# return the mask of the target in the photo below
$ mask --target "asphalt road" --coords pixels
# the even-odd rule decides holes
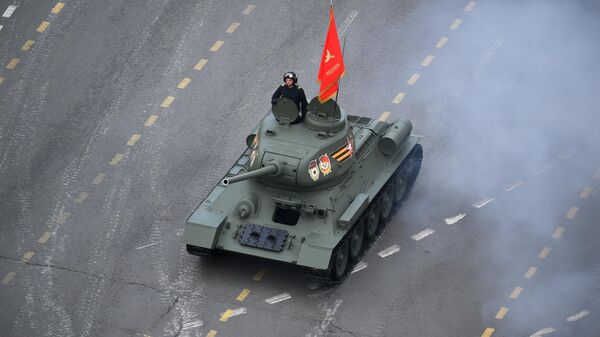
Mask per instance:
[[[389,119],[410,118],[415,132],[423,136],[424,164],[410,199],[364,258],[367,267],[351,275],[341,286],[329,288],[309,282],[305,271],[292,266],[233,254],[207,259],[188,255],[181,240],[185,220],[245,148],[245,137],[269,109],[270,97],[285,71],[295,70],[310,98],[317,92],[316,75],[326,31],[328,1],[105,1],[76,0],[63,2],[14,0],[0,5],[0,102],[0,336],[543,336],[600,336],[600,161],[598,124],[600,6],[593,1],[335,1],[338,30],[346,39],[345,58],[347,75],[341,83],[340,104],[351,113],[376,117],[389,110]],[[396,244],[400,250],[383,258],[378,253]],[[264,300],[284,294],[283,300],[272,304]]]

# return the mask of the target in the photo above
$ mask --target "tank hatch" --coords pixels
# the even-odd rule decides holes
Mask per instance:
[[[321,104],[316,96],[309,103],[307,115],[304,122],[309,129],[313,131],[329,133],[335,133],[344,130],[346,125],[346,118],[342,118],[342,112],[338,104],[334,100],[329,100]]]

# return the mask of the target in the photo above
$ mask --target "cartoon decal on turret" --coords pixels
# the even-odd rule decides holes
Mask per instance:
[[[324,176],[330,173],[331,171],[331,163],[328,154],[324,154],[319,157],[319,167]]]
[[[317,181],[319,178],[319,170],[316,159],[314,159],[310,161],[309,166],[309,170],[308,168],[309,174],[310,176],[313,181]]]

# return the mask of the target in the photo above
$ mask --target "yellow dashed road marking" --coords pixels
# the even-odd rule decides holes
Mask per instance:
[[[580,194],[580,198],[585,199],[587,199],[591,193],[592,192],[592,188],[590,187],[585,187]]]
[[[484,330],[484,331],[482,335],[482,337],[488,337],[492,336],[492,335],[495,330],[494,328],[488,327]]]
[[[106,175],[105,173],[101,173],[97,175],[92,182],[95,185],[97,185],[101,183],[105,177]]]
[[[38,240],[37,242],[41,244],[45,244],[49,238],[50,236],[50,232],[45,232]]]
[[[18,63],[20,62],[20,59],[18,58],[14,58],[7,64],[6,68],[11,70],[15,68]]]
[[[399,92],[396,96],[392,102],[394,104],[398,104],[403,100],[406,95],[407,94],[403,92]]]
[[[144,122],[144,126],[150,126],[155,123],[155,122],[158,118],[158,116],[156,115],[152,115]]]
[[[378,120],[381,121],[386,121],[388,117],[389,117],[391,113],[388,111],[384,111],[381,115]]]
[[[439,48],[443,48],[446,44],[448,40],[448,38],[444,36],[442,36],[439,40],[436,45],[436,48],[441,49]]]
[[[64,5],[64,3],[58,1],[51,11],[52,14],[59,14],[62,9],[63,9]]]
[[[140,138],[141,136],[141,134],[133,134],[126,144],[126,145],[130,146],[134,146]]]
[[[40,33],[44,32],[47,28],[49,26],[49,22],[47,21],[42,21],[38,27],[37,27],[36,31]]]
[[[538,258],[542,259],[546,258],[549,254],[551,250],[551,248],[546,246],[540,252],[538,256]]]
[[[0,77],[0,85],[4,82],[5,78],[4,77]]]
[[[176,98],[173,96],[167,96],[163,101],[160,106],[164,108],[166,108],[170,106],[174,100]]]
[[[469,12],[472,11],[476,4],[476,1],[471,1],[465,6],[464,10],[465,12]]]
[[[15,272],[10,272],[2,279],[1,283],[3,284],[7,284],[13,279],[16,274]]]
[[[211,330],[207,333],[206,337],[215,337],[217,335],[217,331],[215,330]]]
[[[220,320],[221,321],[226,322],[232,315],[234,312],[234,310],[230,309],[228,309],[221,315]]]
[[[74,201],[76,202],[74,203],[80,204],[88,197],[88,193],[86,192],[80,192],[77,197]]]
[[[56,221],[59,224],[65,224],[67,219],[69,218],[71,214],[68,212],[62,212],[58,217]]]
[[[198,70],[200,70],[207,64],[208,60],[206,59],[200,59],[196,65],[194,66],[194,70],[200,71]]]
[[[430,65],[434,58],[434,56],[432,55],[427,55],[426,57],[421,64],[422,66],[426,67]]]
[[[125,154],[117,153],[110,162],[110,165],[115,166],[123,159],[124,155]]]
[[[569,219],[573,219],[576,215],[579,209],[579,208],[574,206],[570,208],[566,215],[566,218]]]
[[[186,86],[191,82],[191,78],[185,77],[187,78],[182,79],[182,80],[177,86],[178,89],[185,89]]]
[[[600,178],[600,167],[595,173],[593,176],[593,179],[599,180]]]
[[[32,40],[27,40],[23,45],[21,48],[22,51],[26,51],[30,50],[34,43],[34,41]]]
[[[261,269],[254,275],[253,280],[256,281],[261,281],[262,279],[265,275],[267,271],[266,269]]]
[[[416,73],[414,73],[409,79],[407,82],[408,85],[414,85],[417,81],[419,79],[420,75]]]
[[[552,238],[557,239],[559,239],[562,235],[564,233],[565,229],[564,227],[557,227],[552,236]]]
[[[257,6],[253,4],[249,4],[243,11],[242,14],[245,15],[250,15],[252,12],[256,7]]]
[[[224,43],[224,41],[220,40],[218,40],[211,46],[210,51],[215,52],[216,52],[221,48]]]
[[[22,256],[21,261],[25,263],[29,263],[29,262],[34,255],[35,253],[31,251],[28,251]]]
[[[495,317],[495,319],[499,320],[503,319],[506,314],[507,313],[509,309],[505,307],[501,307],[497,313]]]
[[[462,20],[460,19],[455,19],[452,24],[451,24],[449,28],[452,30],[454,30],[458,29],[458,28],[462,22]]]
[[[531,268],[530,266],[524,276],[524,278],[529,279],[531,279],[534,275],[538,269],[537,267],[531,266]]]
[[[241,24],[237,22],[233,22],[228,28],[226,31],[226,32],[231,34],[235,32],[235,31],[240,25]]]
[[[513,299],[517,299],[519,295],[520,295],[523,290],[523,288],[521,287],[516,287],[510,295],[510,298]]]
[[[249,295],[250,291],[249,289],[243,289],[237,297],[236,300],[240,301],[240,302],[244,301],[247,296]]]

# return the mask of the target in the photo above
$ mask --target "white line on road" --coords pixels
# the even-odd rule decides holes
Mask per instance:
[[[531,335],[530,337],[538,337],[544,335],[549,334],[556,331],[557,330],[551,327],[549,327],[538,331]]]
[[[539,175],[541,174],[552,167],[552,165],[548,165],[543,168],[532,173],[534,175]]]
[[[341,37],[344,36],[351,23],[352,23],[358,14],[358,11],[352,11],[345,19],[341,25],[340,26],[339,34],[337,34]]]
[[[355,273],[366,268],[367,268],[368,264],[365,262],[362,261],[358,263],[351,272],[351,274]]]
[[[18,6],[13,5],[9,5],[1,17],[8,18],[13,14],[17,7]]]
[[[466,215],[464,212],[453,217],[450,217],[445,219],[445,223],[448,225],[451,225],[456,223],[463,219]]]
[[[523,185],[523,181],[517,181],[505,187],[505,189],[508,193],[509,192]]]
[[[232,317],[247,313],[247,309],[243,307],[241,307],[234,310],[233,311],[229,317]]]
[[[378,255],[382,258],[384,258],[393,254],[399,251],[400,250],[400,246],[396,244],[379,252]]]
[[[152,243],[142,246],[135,248],[138,250],[152,246],[158,244],[158,242],[154,242],[156,243]]]
[[[590,310],[582,310],[582,311],[574,315],[567,318],[566,321],[571,322],[576,321],[586,316],[590,313]]]
[[[433,229],[429,228],[427,228],[421,232],[410,237],[414,240],[417,241],[421,240],[435,232]]]
[[[473,204],[473,207],[480,208],[481,208],[490,203],[495,199],[492,198],[483,198],[483,199]]]
[[[287,293],[283,293],[279,295],[278,295],[265,299],[266,302],[270,304],[273,304],[290,299],[291,297],[291,295]]]

